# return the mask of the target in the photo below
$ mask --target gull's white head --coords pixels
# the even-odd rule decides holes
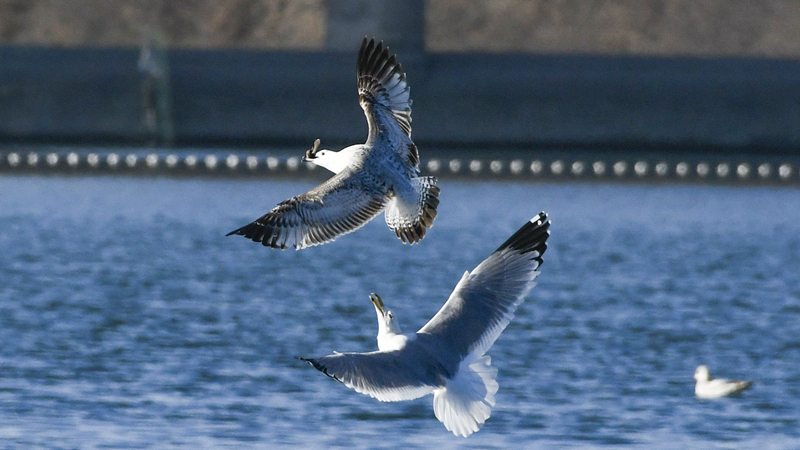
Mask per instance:
[[[385,305],[379,295],[373,293],[370,294],[370,298],[375,308],[378,319],[379,327],[379,334],[401,334],[398,322],[396,320],[392,311],[385,309]]]
[[[312,148],[307,150],[302,160],[304,162],[311,162],[317,165],[325,168],[334,173],[339,173],[349,164],[352,151],[344,151],[349,149],[345,149],[339,152],[327,149],[320,148],[321,143],[320,139],[316,139]]]
[[[708,382],[711,377],[709,369],[706,365],[701,365],[697,367],[694,375],[694,379],[699,382]]]
[[[379,350],[384,351],[398,350],[404,347],[407,337],[401,334],[399,325],[392,311],[386,309],[382,300],[377,294],[373,293],[369,296],[375,308],[378,320],[379,329],[377,338]]]

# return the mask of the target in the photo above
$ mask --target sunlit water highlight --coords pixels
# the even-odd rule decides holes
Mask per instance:
[[[20,177],[0,178],[0,448],[17,448],[489,448],[618,447],[631,448],[800,448],[800,195],[796,189],[657,185],[547,184],[442,182],[440,216],[422,244],[403,247],[380,218],[331,244],[298,252],[271,250],[225,233],[255,218],[281,200],[310,188],[311,182],[173,179]],[[343,387],[294,357],[376,349],[377,323],[367,294],[379,292],[409,332],[417,329],[440,308],[464,270],[473,268],[528,218],[545,209],[553,219],[552,235],[538,284],[490,353],[499,370],[497,404],[483,430],[466,439],[454,437],[433,416],[430,397],[404,403],[381,403]],[[718,375],[756,380],[754,388],[737,398],[703,402],[693,397],[693,369],[702,362]]]

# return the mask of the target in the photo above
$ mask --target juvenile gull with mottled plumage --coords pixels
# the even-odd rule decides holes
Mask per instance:
[[[490,416],[498,386],[495,379],[497,372],[486,353],[513,318],[515,311],[535,283],[546,247],[550,223],[545,213],[540,213],[527,223],[471,272],[465,273],[444,305],[432,319],[415,334],[402,335],[395,317],[375,293],[370,296],[378,316],[379,328],[377,340],[379,351],[366,353],[339,353],[317,358],[301,358],[317,369],[357,391],[383,401],[411,400],[432,393],[435,416],[455,435],[467,436],[479,429]]]
[[[329,180],[308,192],[284,201],[255,221],[229,233],[244,236],[269,247],[281,249],[291,248],[300,249],[329,242],[344,234],[357,230],[383,211],[388,226],[405,243],[416,243],[422,240],[437,215],[439,189],[435,177],[419,177],[419,156],[417,148],[411,139],[411,100],[405,75],[396,59],[383,44],[365,38],[360,49],[357,64],[357,74],[359,101],[365,113],[369,127],[368,137],[365,143],[347,147],[337,152],[321,148],[319,139],[305,155],[304,161],[315,163],[335,173]]]

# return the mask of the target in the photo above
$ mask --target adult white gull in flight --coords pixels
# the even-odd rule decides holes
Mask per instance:
[[[490,416],[498,386],[495,378],[498,370],[490,365],[490,357],[485,354],[513,318],[515,311],[535,283],[545,250],[550,223],[543,211],[527,223],[471,272],[465,273],[444,305],[432,319],[416,333],[405,335],[401,334],[396,318],[375,293],[370,296],[378,317],[378,351],[366,353],[339,353],[317,358],[301,358],[317,369],[357,391],[383,401],[411,400],[432,393],[435,416],[453,433],[465,437],[478,430]]]
[[[749,388],[753,385],[753,381],[744,381],[721,379],[712,379],[709,369],[706,365],[699,365],[695,371],[694,378],[696,380],[695,393],[698,398],[707,399],[718,398],[741,392]]]
[[[337,152],[320,148],[319,138],[305,155],[304,161],[315,163],[335,173],[329,180],[308,192],[284,201],[255,221],[229,233],[244,236],[269,247],[283,249],[293,247],[297,250],[331,241],[344,234],[357,230],[383,211],[388,226],[405,243],[416,243],[423,239],[437,215],[439,189],[435,177],[419,177],[419,152],[411,139],[411,101],[405,75],[396,59],[383,44],[365,38],[358,55],[357,74],[359,101],[367,118],[369,133],[365,143],[347,147]]]

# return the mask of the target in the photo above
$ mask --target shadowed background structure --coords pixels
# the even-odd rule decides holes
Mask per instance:
[[[3,0],[0,11],[0,143],[26,143],[207,146],[305,146],[318,137],[332,145],[345,144],[365,129],[354,95],[353,67],[356,49],[364,35],[374,35],[386,41],[407,70],[414,100],[415,140],[425,147],[494,148],[588,147],[622,149],[684,148],[797,154],[800,135],[800,6],[791,1],[694,2],[683,0],[659,1],[504,1],[418,0],[404,2],[349,0],[262,1]]]

